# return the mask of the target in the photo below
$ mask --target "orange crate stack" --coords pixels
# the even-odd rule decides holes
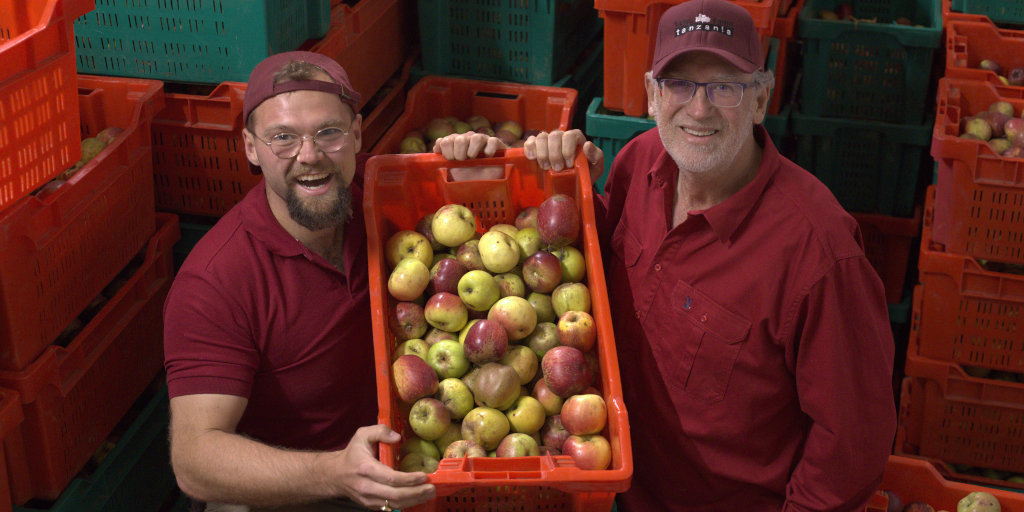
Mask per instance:
[[[170,214],[158,214],[159,229],[150,238],[141,263],[90,322],[81,330],[67,346],[52,345],[28,367],[19,371],[0,371],[0,387],[17,390],[25,416],[20,431],[28,459],[7,469],[14,503],[20,505],[31,499],[54,500],[90,458],[138,396],[162,369],[162,306],[173,277],[173,245],[180,236],[177,217]]]
[[[13,500],[11,489],[17,486],[18,482],[12,483],[12,473],[8,468],[13,466],[18,467],[24,464],[26,459],[25,451],[20,433],[20,428],[24,418],[20,397],[16,391],[5,389],[0,389],[0,512],[11,512]]]
[[[1011,69],[1024,66],[1024,31],[1000,28],[986,16],[955,13],[945,20],[945,77],[987,82],[996,85],[1003,85],[996,72],[979,68],[980,61],[987,59],[999,63],[1004,74]]]
[[[409,510],[415,512],[442,510],[476,511],[484,504],[528,510],[547,509],[586,511],[610,510],[616,493],[627,489],[632,475],[632,457],[628,423],[623,403],[607,295],[594,218],[592,189],[584,156],[578,155],[575,167],[561,171],[544,171],[524,156],[522,149],[509,149],[502,156],[455,163],[433,154],[379,156],[371,159],[367,165],[364,207],[367,226],[371,297],[379,411],[379,421],[404,434],[409,430],[393,390],[391,363],[396,340],[387,320],[387,268],[382,247],[392,232],[413,227],[422,216],[450,203],[463,204],[475,213],[479,227],[512,222],[519,211],[528,206],[536,206],[552,194],[561,193],[574,197],[581,212],[582,228],[580,248],[586,257],[587,283],[592,295],[592,312],[599,330],[596,349],[600,367],[599,388],[608,406],[608,425],[603,433],[612,446],[612,463],[608,470],[582,470],[567,456],[546,455],[530,457],[444,459],[429,479],[437,487],[437,497],[429,503]],[[449,175],[452,167],[500,165],[505,171],[501,179],[453,182]],[[380,459],[392,468],[398,465],[398,452],[392,445],[380,444]]]
[[[81,117],[81,136],[91,136],[108,127],[116,126],[125,130],[94,158],[52,194],[45,197],[31,196],[24,198],[0,213],[0,370],[20,370],[36,359],[101,291],[147,241],[155,230],[153,188],[153,167],[150,142],[150,121],[163,104],[162,83],[157,81],[79,75],[76,89]]]
[[[928,503],[936,510],[957,510],[957,504],[962,498],[972,492],[983,491],[993,494],[999,501],[1003,510],[1008,512],[1024,510],[1024,494],[1004,490],[978,486],[965,483],[947,480],[931,462],[918,458],[895,455],[891,455],[888,461],[880,489],[894,492],[904,505],[914,502]],[[880,494],[875,496],[866,508],[865,512],[887,512],[889,504],[887,498]]]
[[[401,115],[405,106],[411,70],[416,61],[418,55],[415,53],[408,57],[402,68],[378,91],[379,99],[375,106],[373,98],[363,109],[371,108],[370,112],[364,115],[362,122],[362,134],[361,151],[369,152],[384,135],[391,126]]]
[[[516,121],[525,130],[533,129],[540,130],[569,129],[576,109],[577,93],[575,89],[557,87],[528,85],[504,82],[493,82],[435,76],[427,76],[418,81],[409,92],[404,111],[373,148],[372,153],[378,155],[398,153],[402,139],[412,130],[421,130],[435,117],[453,116],[464,119],[476,114],[482,115],[493,123],[509,120]]]
[[[779,41],[778,53],[775,70],[775,84],[769,104],[767,114],[772,115],[778,115],[783,107],[787,105],[795,73],[800,64],[797,49],[793,44],[797,37],[796,26],[800,11],[803,7],[806,0],[796,0],[784,12],[782,8],[785,1],[781,2],[779,14],[775,20],[771,35]]]
[[[0,0],[0,75],[0,113],[4,114],[0,127],[0,212],[65,170],[80,158],[81,152],[78,130],[79,115],[73,23],[76,18],[94,9],[94,0]]]
[[[914,218],[903,218],[884,215],[850,212],[860,226],[865,252],[872,265],[883,281],[887,304],[901,304],[905,286],[906,276],[913,247],[913,240],[920,234],[921,212],[919,208]]]

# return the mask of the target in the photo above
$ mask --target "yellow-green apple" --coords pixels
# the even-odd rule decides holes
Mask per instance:
[[[585,284],[576,282],[577,283],[564,283],[559,285],[551,294],[552,304],[555,314],[560,318],[566,311],[580,311],[589,312],[591,308],[591,300],[589,289]]]
[[[448,446],[453,442],[462,439],[461,428],[461,423],[456,421],[452,421],[444,433],[437,439],[434,442],[439,452],[443,454]]]
[[[440,379],[455,378],[460,378],[468,371],[470,364],[464,353],[462,345],[456,341],[448,340],[444,340],[436,343],[430,347],[427,354],[426,361],[437,373]]]
[[[496,133],[503,130],[508,131],[513,136],[515,140],[521,139],[523,135],[523,129],[519,123],[513,120],[506,120],[508,121],[503,121],[497,124],[493,127]]]
[[[428,141],[433,142],[433,141],[454,133],[453,121],[442,117],[438,117],[430,119],[425,128],[425,134]]]
[[[415,355],[407,354],[397,358],[392,365],[392,372],[396,392],[402,402],[412,404],[420,398],[433,395],[437,391],[438,385],[437,373],[427,364],[425,360]]]
[[[503,438],[509,433],[510,428],[507,418],[501,411],[488,407],[476,407],[466,415],[461,424],[462,438],[474,442],[487,450],[494,450]]]
[[[547,417],[544,424],[541,429],[540,433],[541,435],[542,445],[551,447],[560,450],[566,440],[571,434],[567,431],[562,423],[560,414],[556,414]]]
[[[400,447],[399,453],[404,456],[409,453],[419,453],[435,459],[440,459],[440,453],[433,441],[425,440],[413,434],[409,434]]]
[[[529,335],[535,328],[537,321],[537,315],[531,304],[523,297],[510,296],[496,300],[488,311],[487,318],[498,321],[507,330],[510,342],[522,339]]]
[[[475,364],[482,365],[487,363],[500,361],[509,349],[507,332],[501,324],[492,320],[482,319],[476,321],[470,326],[462,340],[465,354],[469,361]]]
[[[487,457],[487,452],[483,447],[472,441],[464,439],[460,439],[448,445],[443,455],[444,459],[471,457]]]
[[[443,403],[432,397],[419,398],[412,406],[409,415],[409,424],[414,433],[421,438],[427,440],[435,440],[443,434],[451,422],[450,413]]]
[[[403,301],[394,304],[389,315],[390,327],[397,340],[407,340],[416,338],[420,338],[426,333],[428,326],[424,314],[423,307],[413,302]]]
[[[1000,113],[1008,117],[1014,117],[1014,109],[1013,104],[1008,101],[1004,100],[1000,100],[994,102],[989,105],[988,110],[990,112],[995,112]]]
[[[961,499],[957,505],[957,512],[1000,512],[1001,505],[997,498],[991,493],[984,491],[972,491]]]
[[[400,343],[396,348],[394,354],[394,360],[403,355],[412,354],[426,360],[426,356],[430,347],[423,339],[413,338],[415,339],[406,340]]]
[[[558,340],[561,345],[574,347],[584,352],[591,350],[596,345],[597,334],[597,330],[594,319],[589,313],[582,311],[568,311],[559,318],[557,326]]]
[[[430,243],[435,255],[446,247],[435,239],[432,232],[432,224],[434,213],[430,212],[421,217],[418,221],[415,227],[415,231],[423,235]]]
[[[499,300],[500,294],[498,285],[492,275],[483,270],[470,270],[461,277],[457,286],[459,296],[465,305],[470,309],[478,311],[487,311]]]
[[[446,292],[454,294],[458,294],[457,287],[458,283],[461,278],[468,270],[464,265],[455,258],[450,257],[439,260],[431,269],[430,274],[430,283],[426,291],[431,295],[440,292]]]
[[[520,254],[520,262],[525,261],[526,258],[535,253],[542,248],[542,244],[540,240],[539,234],[534,226],[521,229],[516,235],[515,238]]]
[[[558,317],[555,312],[550,294],[544,294],[536,292],[532,292],[527,295],[527,300],[533,307],[537,316],[538,322],[556,323]]]
[[[427,152],[426,143],[422,138],[412,137],[408,135],[402,139],[400,143],[399,153],[403,154],[418,153],[423,153]]]
[[[432,327],[450,332],[457,332],[464,326],[468,319],[468,311],[459,296],[445,292],[440,292],[431,296],[427,301],[424,307],[424,314],[427,321]]]
[[[505,436],[500,442],[495,451],[497,457],[513,457],[536,456],[540,455],[539,446],[536,440],[528,434],[514,432]]]
[[[460,245],[456,248],[455,256],[457,260],[465,266],[467,270],[486,270],[479,249],[479,240],[472,239]]]
[[[530,206],[521,210],[517,215],[514,221],[514,226],[520,230],[530,227],[536,229],[537,223],[537,217],[538,207],[534,206]]]
[[[500,223],[494,225],[489,228],[489,231],[500,231],[508,235],[514,239],[518,231],[517,227],[511,224],[504,223]]]
[[[580,228],[580,217],[578,208],[574,199],[566,194],[554,194],[542,202],[538,208],[537,217],[537,229],[542,243],[552,248],[559,248],[574,243],[578,236]]]
[[[404,472],[414,472],[433,473],[437,468],[439,463],[438,459],[429,456],[422,453],[415,452],[404,455],[400,460],[398,466],[398,470]]]
[[[461,420],[474,406],[474,398],[472,393],[466,384],[460,378],[446,378],[440,382],[436,396],[448,409],[453,420]]]
[[[610,444],[601,434],[591,434],[589,435],[570,435],[563,444],[561,451],[563,455],[569,455],[580,469],[589,470],[603,470],[609,467],[612,457]]]
[[[478,244],[478,250],[485,269],[493,274],[498,274],[510,271],[519,263],[519,247],[514,238],[501,231],[490,230],[482,235]]]
[[[524,339],[522,343],[529,347],[536,354],[538,358],[542,358],[547,351],[554,347],[559,345],[558,329],[556,324],[549,322],[538,322],[536,327],[532,333]]]
[[[436,327],[431,327],[424,338],[424,340],[428,345],[432,345],[439,341],[446,339],[458,340],[456,333],[443,330]]]
[[[528,434],[532,434],[539,432],[545,421],[546,415],[544,408],[537,399],[528,395],[518,397],[511,407],[506,411],[506,415],[509,421],[512,432],[518,432]]]
[[[475,400],[478,404],[500,410],[504,410],[513,404],[520,394],[520,384],[518,375],[513,368],[499,363],[487,363],[482,365],[470,388],[473,392]]]
[[[539,365],[539,360],[536,354],[529,347],[522,345],[511,345],[504,356],[500,360],[501,363],[514,369],[519,378],[520,385],[524,385],[530,382],[537,373]]]
[[[526,284],[521,276],[513,271],[499,274],[494,276],[499,288],[499,293],[500,297],[512,296],[525,297],[527,292]]]
[[[431,230],[436,240],[443,245],[449,247],[456,247],[473,238],[476,231],[476,220],[471,210],[460,204],[446,204],[438,209],[434,214],[431,224]]]
[[[485,117],[478,114],[474,114],[466,119],[467,124],[469,124],[470,128],[475,131],[484,128],[491,128],[491,124],[489,120]]]
[[[403,258],[395,267],[391,273],[387,284],[389,293],[396,299],[400,301],[414,301],[423,294],[430,279],[430,271],[423,262],[415,258]]]
[[[581,282],[586,274],[586,262],[583,253],[578,249],[572,246],[566,246],[556,250],[552,253],[559,259],[562,271],[562,282]]]
[[[566,430],[575,435],[593,434],[600,433],[605,427],[607,420],[607,410],[604,398],[596,394],[577,394],[566,399],[560,412],[562,423]]]
[[[540,378],[534,384],[531,396],[537,399],[544,409],[547,416],[551,416],[560,414],[561,408],[564,402],[563,398],[553,393],[548,387],[544,378]],[[556,447],[560,447],[559,443]]]
[[[557,395],[563,398],[567,398],[585,390],[591,381],[590,371],[583,353],[575,347],[557,346],[547,352],[541,362],[543,376],[548,388]]]
[[[384,251],[386,260],[390,268],[394,268],[403,258],[414,258],[420,260],[424,265],[428,267],[432,264],[434,252],[428,239],[422,234],[416,231],[410,230],[400,230],[389,237],[386,243]]]
[[[551,293],[562,281],[562,270],[560,262],[555,255],[548,251],[540,250],[525,258],[522,265],[523,279],[526,284],[533,292],[544,293]]]

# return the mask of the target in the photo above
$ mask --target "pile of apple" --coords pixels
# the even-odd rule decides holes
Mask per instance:
[[[1004,68],[999,63],[991,59],[984,59],[979,62],[978,68],[981,69],[994,72],[997,75],[1004,85],[1017,86],[1024,86],[1024,66],[1020,66],[1009,69],[1004,75]]]
[[[961,498],[957,504],[956,512],[1001,512],[1001,506],[997,498],[990,493],[982,491],[973,491]],[[888,499],[887,512],[937,512],[930,504],[920,501],[911,502],[904,505],[901,499],[895,492],[888,490],[882,490]],[[948,512],[944,510],[940,512]]]
[[[44,199],[55,192],[69,180],[91,160],[123,133],[123,129],[116,127],[108,127],[99,132],[96,136],[81,139],[81,159],[55,178],[34,191],[33,195],[40,199]]]
[[[986,111],[970,116],[963,117],[960,122],[960,138],[987,141],[992,150],[1003,157],[1014,158],[1024,158],[1024,117],[1014,117],[1014,107],[1009,101],[994,101]]]
[[[827,9],[818,10],[818,19],[834,21],[846,21],[876,23],[878,18],[857,18],[853,16],[853,8],[851,4],[847,3],[843,3],[836,6],[835,10]],[[894,24],[910,26],[914,25],[913,21],[906,17],[901,16],[892,21]]]
[[[433,142],[448,135],[472,132],[498,137],[509,147],[521,147],[528,136],[537,134],[537,130],[524,130],[520,124],[512,120],[504,121],[493,125],[487,118],[476,113],[463,121],[453,116],[432,118],[423,129],[409,131],[401,142],[399,152],[403,154],[431,152]]]
[[[401,449],[400,470],[433,472],[442,458],[535,456],[543,453],[570,455],[580,469],[607,469],[611,461],[611,445],[601,433],[607,424],[607,407],[596,385],[601,374],[596,353],[597,327],[590,313],[591,297],[585,279],[585,255],[574,246],[580,231],[580,215],[573,197],[557,194],[519,212],[513,224],[497,224],[479,236],[473,212],[460,204],[447,204],[420,219],[416,227],[392,233],[385,246],[385,259],[392,270],[386,283],[390,297],[389,322],[395,341],[392,374],[396,396],[408,411],[408,429]]]

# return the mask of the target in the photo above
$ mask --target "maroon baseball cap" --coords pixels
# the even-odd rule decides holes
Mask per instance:
[[[749,73],[762,68],[764,57],[761,42],[752,18],[745,8],[726,0],[689,0],[667,9],[660,18],[652,66],[652,76],[656,78],[674,58],[691,51],[706,51],[720,56],[743,71]]]

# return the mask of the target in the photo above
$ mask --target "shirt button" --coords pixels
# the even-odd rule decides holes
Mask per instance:
[[[702,314],[700,318],[700,321],[703,323],[707,321],[707,316],[706,314]]]
[[[638,319],[640,319],[642,315],[643,314],[639,311],[636,311],[635,313],[635,317]]]
[[[662,268],[663,267],[659,264],[654,264],[656,265],[654,267],[655,271],[660,272]]]

